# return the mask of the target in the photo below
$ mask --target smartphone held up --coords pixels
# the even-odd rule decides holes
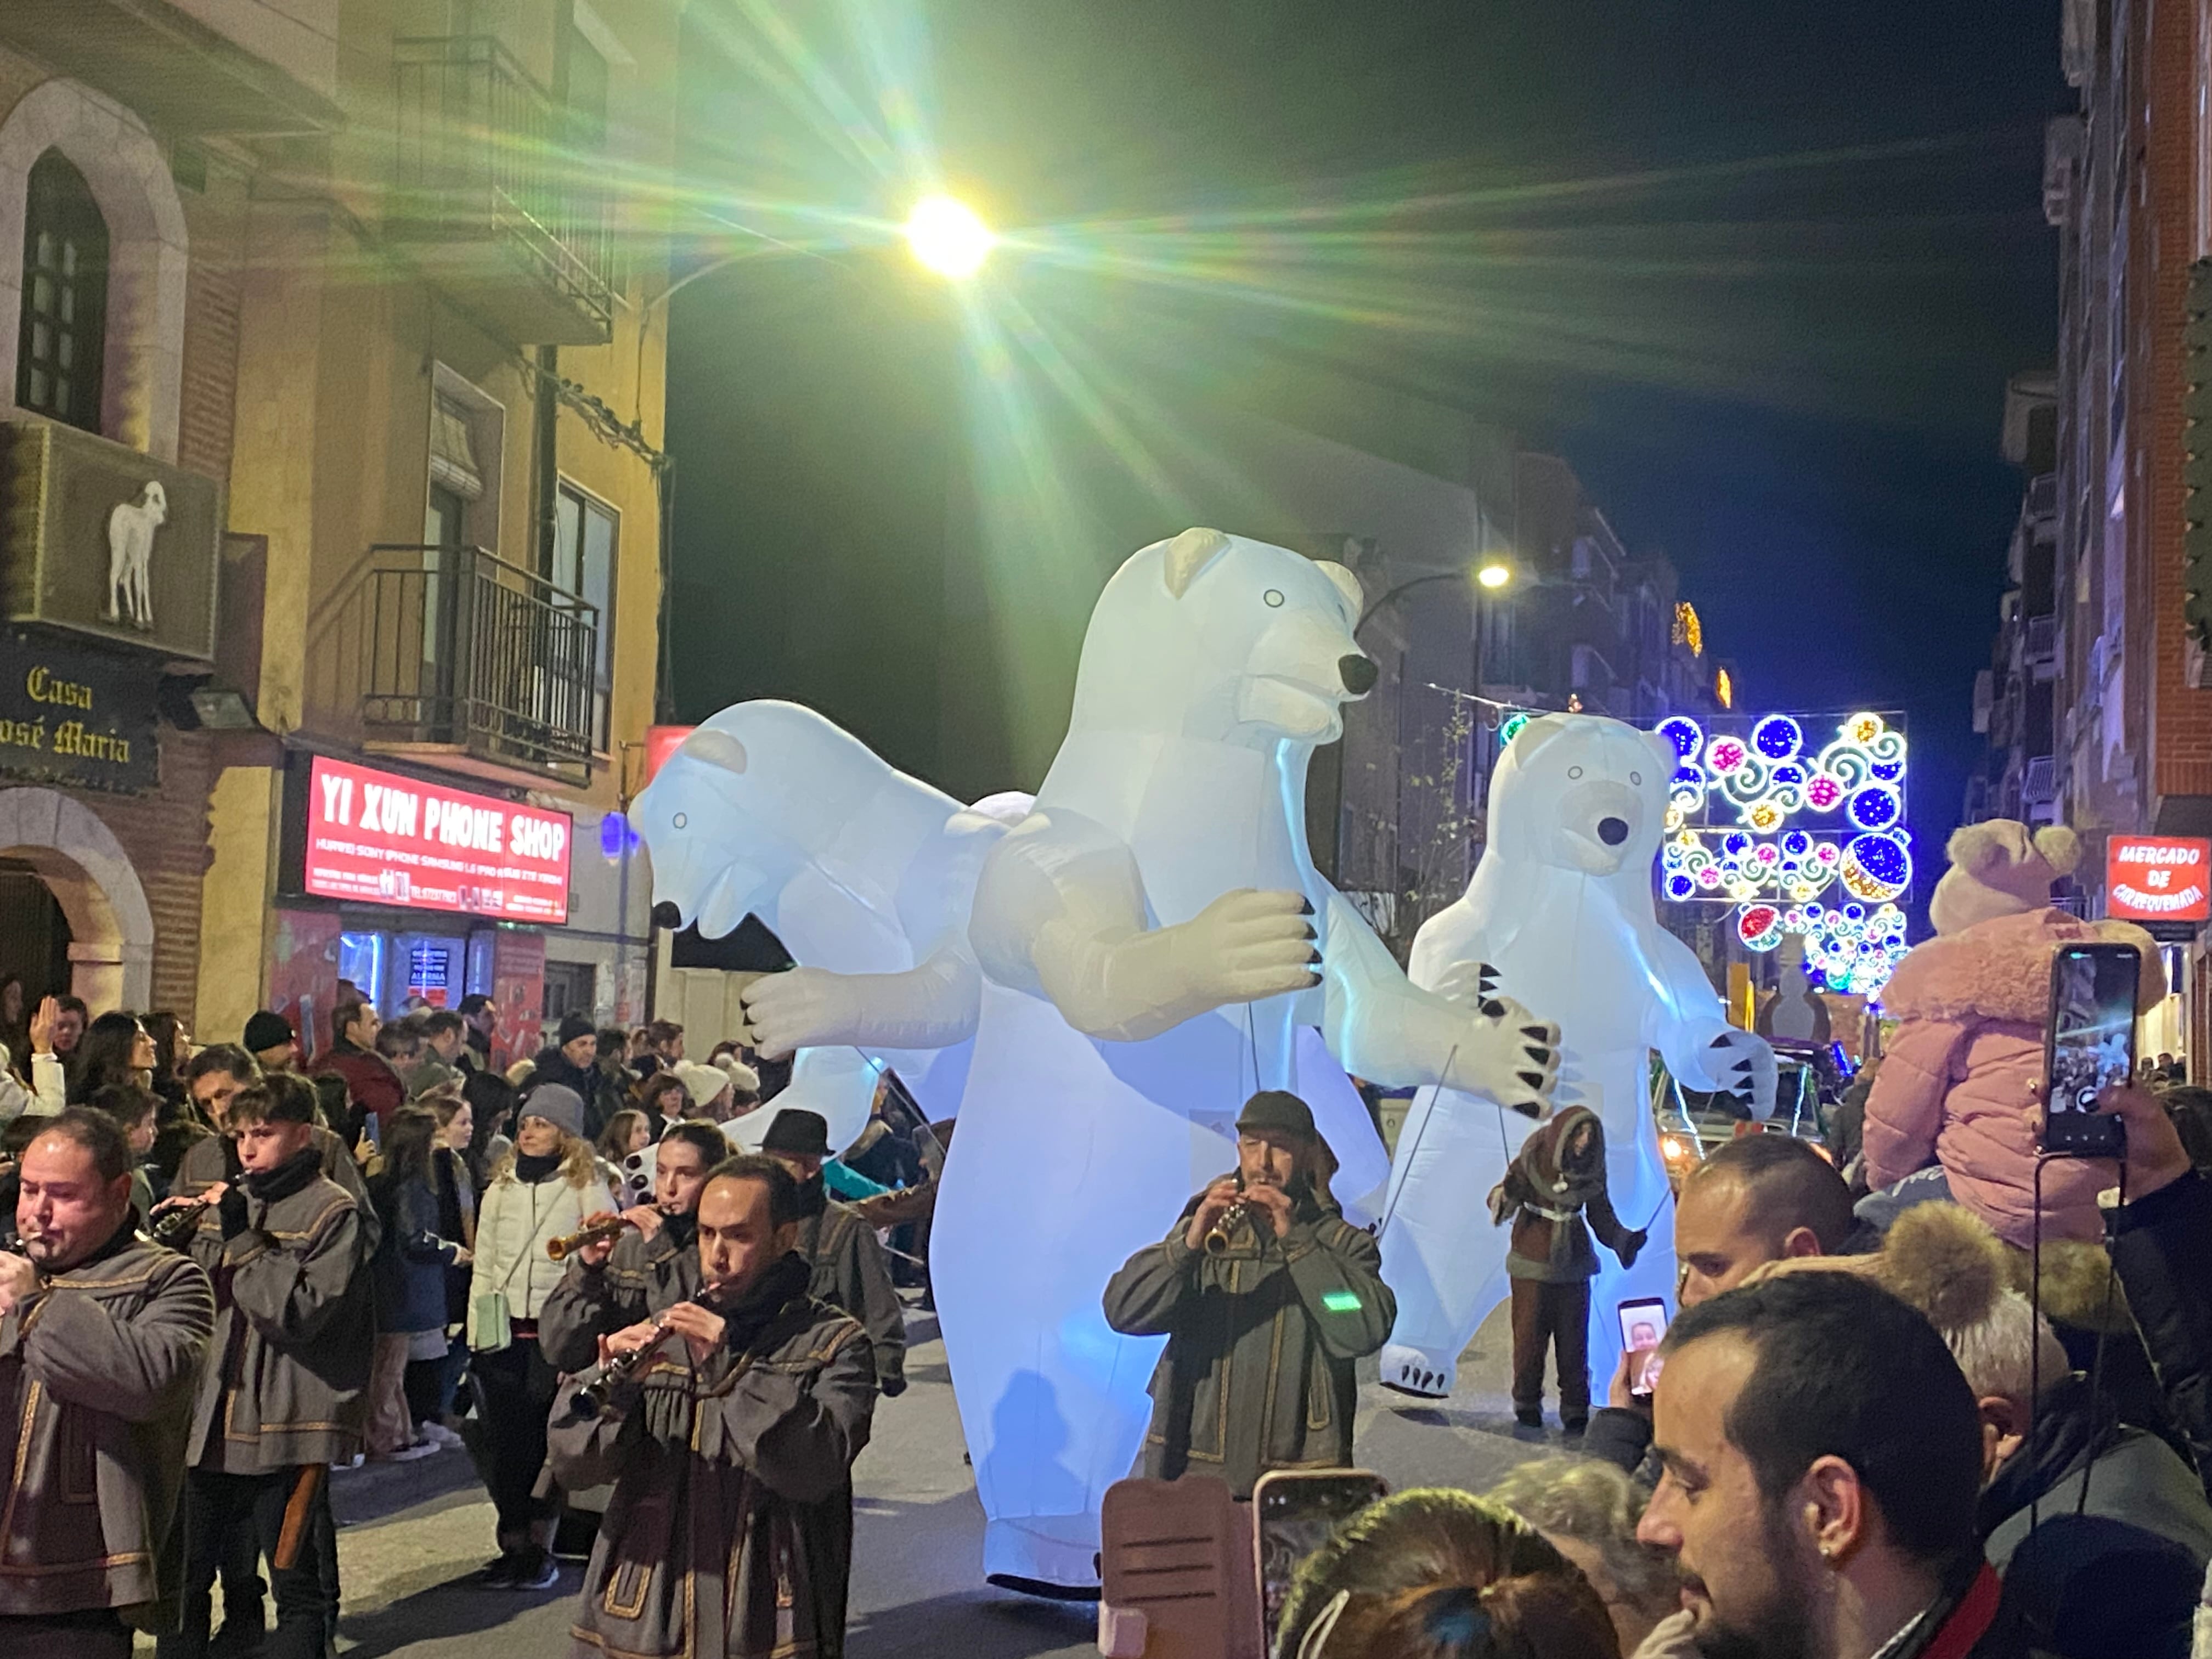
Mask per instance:
[[[2139,951],[2133,945],[2083,941],[2060,946],[2053,958],[2045,1046],[2045,1111],[2039,1150],[2049,1157],[2120,1158],[2124,1151],[2123,1124],[2118,1118],[2097,1113],[2096,1100],[2103,1088],[2130,1080],[2136,1068],[2136,999],[2141,966]]]

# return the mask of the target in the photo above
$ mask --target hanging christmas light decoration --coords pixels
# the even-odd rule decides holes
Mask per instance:
[[[1660,880],[1662,894],[1678,902],[1696,899],[1802,904],[1816,899],[1838,884],[1855,899],[1881,903],[1905,893],[1911,883],[1910,836],[1905,824],[1905,740],[1881,714],[1867,712],[1849,716],[1817,754],[1808,753],[1804,721],[1786,714],[1770,714],[1752,723],[1747,734],[1708,733],[1688,715],[1671,716],[1656,728],[1673,745],[1680,763],[1669,783]]]

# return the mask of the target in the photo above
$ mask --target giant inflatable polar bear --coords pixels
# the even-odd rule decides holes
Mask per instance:
[[[1690,949],[1660,927],[1654,912],[1653,872],[1676,754],[1668,739],[1600,717],[1547,714],[1530,720],[1512,738],[1492,775],[1486,845],[1465,894],[1420,927],[1410,958],[1416,983],[1459,984],[1473,963],[1492,964],[1499,987],[1562,1024],[1562,1105],[1571,1099],[1598,1112],[1604,1125],[1610,1200],[1623,1225],[1652,1230],[1637,1268],[1625,1273],[1607,1252],[1592,1291],[1591,1365],[1600,1397],[1620,1352],[1614,1306],[1623,1297],[1673,1296],[1674,1267],[1669,1188],[1650,1108],[1650,1050],[1657,1049],[1674,1076],[1688,1088],[1748,1092],[1759,1117],[1772,1111],[1775,1061],[1764,1041],[1727,1024],[1720,1000]],[[1458,1091],[1422,1091],[1399,1134],[1381,1242],[1383,1273],[1399,1303],[1392,1340],[1382,1352],[1382,1381],[1406,1392],[1441,1398],[1450,1392],[1459,1356],[1489,1310],[1507,1295],[1507,1232],[1493,1224],[1484,1203],[1530,1125]]]
[[[832,1147],[845,1147],[864,1129],[880,1066],[890,1065],[933,1120],[957,1110],[978,1013],[980,978],[967,943],[968,911],[985,854],[1010,823],[1027,813],[1028,797],[995,797],[973,809],[896,770],[824,717],[797,704],[764,700],[735,705],[713,716],[683,741],[638,799],[633,816],[650,854],[656,902],[674,902],[684,923],[720,938],[755,912],[802,966],[756,981],[744,994],[750,1036],[765,1054],[799,1052],[790,1085],[768,1106],[733,1124],[741,1144],[754,1146],[781,1109],[805,1107],[824,1116]]]
[[[1130,1472],[1150,1417],[1146,1387],[1163,1340],[1119,1336],[1104,1323],[1102,1289],[1130,1253],[1163,1236],[1192,1190],[1235,1164],[1232,1119],[1257,1087],[1301,1091],[1344,1165],[1336,1190],[1352,1195],[1386,1173],[1380,1145],[1343,1072],[1395,1085],[1448,1081],[1540,1114],[1555,1074],[1554,1030],[1499,999],[1468,1009],[1413,986],[1358,914],[1314,869],[1303,828],[1307,766],[1313,747],[1340,734],[1340,704],[1370,689],[1376,672],[1352,638],[1361,592],[1350,571],[1263,544],[1197,529],[1134,554],[1107,583],[1083,646],[1070,728],[1028,819],[991,848],[975,897],[970,936],[988,981],[970,1073],[932,1239],[933,1285],[987,1528],[986,1574],[1036,1583],[1096,1585],[1099,1503],[1106,1486]]]

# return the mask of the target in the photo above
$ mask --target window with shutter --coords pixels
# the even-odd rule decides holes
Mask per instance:
[[[83,176],[58,150],[48,149],[33,167],[27,184],[15,404],[90,432],[100,432],[109,240],[106,224]]]

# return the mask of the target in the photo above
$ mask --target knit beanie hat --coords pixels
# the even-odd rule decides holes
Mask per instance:
[[[596,1036],[597,1028],[589,1015],[580,1011],[573,1011],[562,1016],[557,1029],[556,1047],[563,1047],[577,1038],[587,1036]]]
[[[584,1110],[582,1099],[574,1090],[563,1085],[548,1083],[532,1091],[522,1101],[518,1109],[521,1117],[536,1116],[554,1123],[570,1137],[580,1137],[583,1129]]]
[[[269,1010],[260,1010],[251,1016],[244,1028],[242,1046],[251,1054],[256,1054],[295,1041],[295,1033],[291,1024],[279,1014]]]
[[[729,1076],[718,1067],[684,1060],[672,1068],[687,1092],[694,1107],[704,1108],[732,1084]]]
[[[2018,821],[1997,819],[1961,826],[1951,837],[1946,849],[1951,867],[1939,881],[1929,905],[1929,920],[1939,934],[1950,935],[1984,921],[2043,909],[2049,904],[2051,884],[2075,870],[2081,854],[2077,836],[2063,825],[2033,830]]]

